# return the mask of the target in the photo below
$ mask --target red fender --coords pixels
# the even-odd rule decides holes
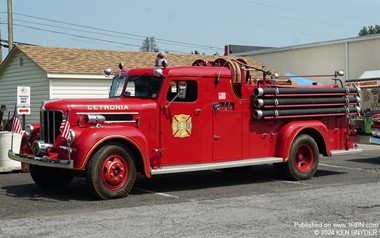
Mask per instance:
[[[310,131],[311,130],[319,134],[323,141],[316,141],[319,147],[321,142],[323,142],[326,149],[325,153],[329,156],[331,156],[330,147],[326,140],[328,137],[328,130],[325,124],[318,120],[314,120],[310,121],[298,121],[290,122],[286,124],[279,130],[277,138],[276,147],[276,156],[284,158],[285,163],[289,158],[290,149],[293,142],[297,136],[306,130]],[[325,151],[319,151],[323,153]]]
[[[75,168],[79,170],[84,170],[90,157],[97,148],[103,143],[110,140],[115,139],[120,139],[130,143],[135,146],[141,155],[145,174],[149,179],[151,176],[148,143],[143,133],[139,130],[135,128],[131,127],[126,128],[124,127],[117,128],[113,127],[105,127],[100,130],[96,127],[93,131],[91,127],[84,130],[77,136],[73,145],[73,149],[77,148],[77,161],[75,161]],[[115,133],[116,130],[119,133]]]

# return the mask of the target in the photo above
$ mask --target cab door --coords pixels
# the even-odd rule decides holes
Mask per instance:
[[[206,145],[204,143],[206,138],[211,136],[211,128],[207,129],[201,119],[204,114],[204,106],[201,102],[199,94],[201,85],[201,83],[199,79],[180,80],[172,79],[167,90],[166,100],[161,107],[161,146],[162,154],[160,164],[163,166],[168,165],[191,164],[200,163],[207,152],[203,151]],[[209,157],[211,154],[211,150],[210,149]]]

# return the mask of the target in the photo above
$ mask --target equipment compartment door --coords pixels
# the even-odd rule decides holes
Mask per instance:
[[[226,110],[222,109],[213,111],[213,161],[220,161],[237,160],[242,158],[242,114],[239,112]]]

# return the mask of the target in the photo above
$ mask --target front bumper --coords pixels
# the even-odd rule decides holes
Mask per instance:
[[[369,140],[369,141],[371,144],[375,144],[380,145],[380,138],[375,137],[371,136]]]
[[[61,160],[53,158],[46,157],[42,157],[28,156],[15,153],[9,149],[8,153],[8,157],[11,159],[25,163],[48,167],[61,168],[69,169],[73,169],[74,165],[73,164],[73,160]]]

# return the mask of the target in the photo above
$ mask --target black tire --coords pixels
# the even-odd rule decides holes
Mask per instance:
[[[62,188],[68,185],[72,180],[74,176],[74,175],[73,171],[66,169],[54,168],[50,167],[46,167],[35,165],[30,164],[29,167],[30,173],[32,178],[36,184],[43,188]]]
[[[91,156],[90,160],[87,165],[86,176],[86,180],[90,191],[97,197],[103,199],[112,199],[126,197],[132,189],[136,179],[136,172],[135,163],[131,153],[120,144],[107,144],[101,148]]]
[[[283,173],[288,179],[295,180],[304,180],[312,178],[317,170],[319,161],[319,151],[318,146],[314,139],[310,135],[303,134],[296,137],[290,149],[289,158],[287,162],[282,164],[275,164],[275,170],[283,169]]]

